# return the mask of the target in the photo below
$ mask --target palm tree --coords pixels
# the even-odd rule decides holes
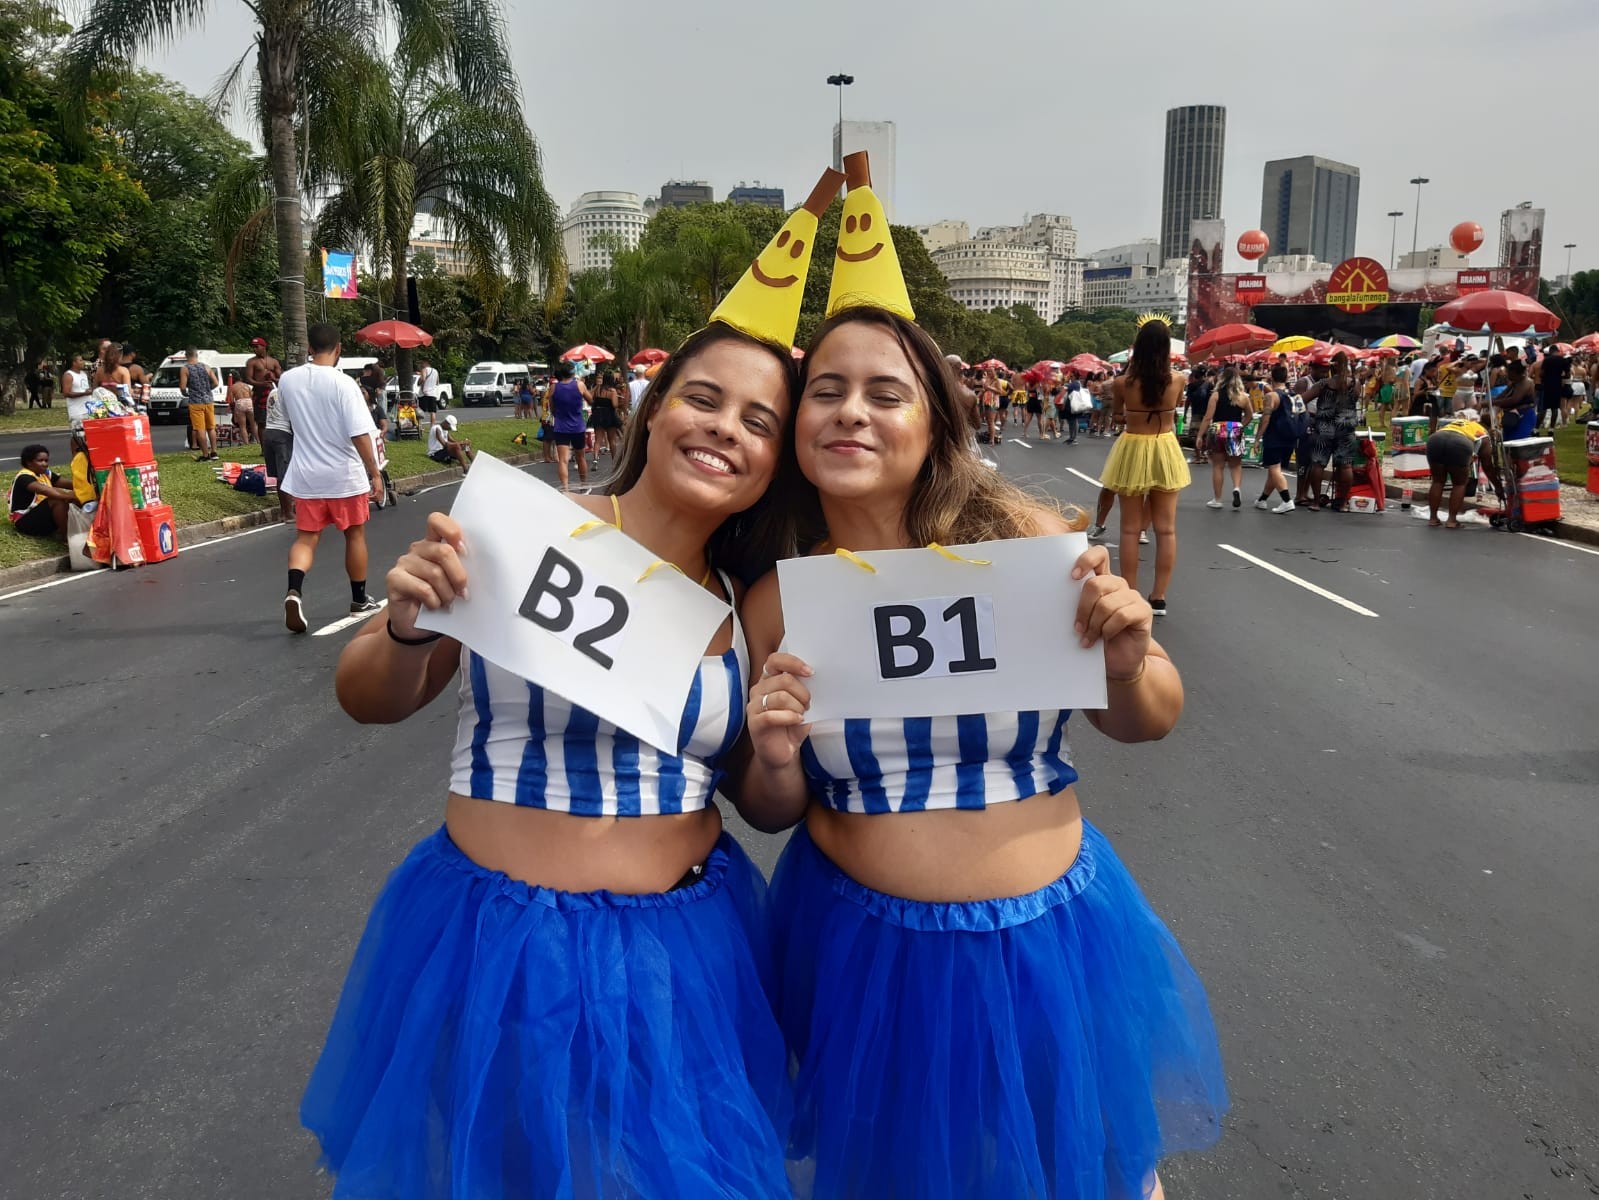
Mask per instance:
[[[611,253],[610,267],[582,272],[573,279],[571,301],[576,317],[567,332],[572,339],[597,342],[623,357],[652,344],[671,344],[678,330],[674,324],[686,324],[684,335],[703,319],[688,315],[688,310],[696,307],[685,280],[683,263],[674,252],[646,245],[628,249],[615,234],[598,234],[595,243],[608,243]]]
[[[284,358],[292,364],[303,358],[306,329],[304,227],[301,195],[299,146],[308,97],[321,88],[336,87],[337,73],[328,66],[335,55],[322,51],[333,43],[374,44],[384,11],[392,12],[413,44],[433,46],[457,68],[457,85],[475,99],[485,99],[482,55],[505,67],[493,89],[504,94],[504,78],[513,78],[504,44],[497,0],[246,0],[258,23],[252,43],[226,76],[219,92],[229,92],[253,59],[256,105],[270,174],[272,222],[276,233]],[[97,79],[112,80],[132,70],[131,49],[178,37],[202,23],[211,6],[206,0],[95,0],[70,42],[64,70],[69,93],[84,95]]]
[[[405,36],[386,61],[369,55],[359,64],[347,63],[340,86],[321,93],[309,117],[312,131],[307,176],[322,199],[316,233],[322,244],[361,245],[374,269],[387,274],[394,308],[405,310],[409,248],[413,219],[420,208],[430,209],[432,224],[465,253],[475,285],[491,316],[505,289],[502,275],[508,265],[513,282],[528,285],[536,266],[550,296],[565,290],[559,211],[543,185],[539,148],[524,120],[508,65],[488,54],[455,64],[440,54],[438,45]],[[470,89],[457,90],[452,84],[452,65],[483,74]],[[396,371],[404,387],[410,376],[410,351],[396,354]]]

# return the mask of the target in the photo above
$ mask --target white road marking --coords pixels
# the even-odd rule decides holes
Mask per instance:
[[[312,636],[319,637],[329,635],[369,619],[373,614],[369,612],[351,614],[341,619],[314,631]],[[380,609],[386,607],[387,602],[386,598],[379,602]]]
[[[1066,467],[1068,471],[1089,483],[1097,488],[1102,488],[1103,484],[1099,479],[1085,473],[1072,467]]]
[[[1599,556],[1599,550],[1571,542],[1539,535],[1518,532],[1519,535],[1541,543],[1554,545],[1564,549],[1574,550],[1593,555]]]
[[[1264,569],[1290,582],[1360,615],[1373,618],[1380,617],[1377,613],[1295,575],[1273,564],[1228,544],[1217,544],[1220,548]]]
[[[1015,437],[1007,439],[1014,444],[1020,445],[1026,448],[1033,448],[1031,443]]]

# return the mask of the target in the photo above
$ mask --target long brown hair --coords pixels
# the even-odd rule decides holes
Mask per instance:
[[[620,495],[632,488],[642,476],[648,457],[649,421],[687,366],[698,355],[721,341],[738,341],[768,351],[781,366],[792,412],[783,427],[776,475],[765,493],[750,508],[726,518],[707,541],[706,551],[711,563],[750,584],[773,568],[779,559],[792,556],[796,550],[796,500],[798,470],[794,452],[792,409],[796,408],[799,394],[796,364],[787,350],[753,338],[716,321],[690,335],[661,366],[629,418],[613,474],[600,485],[603,494]]]
[[[801,370],[801,389],[818,350],[832,331],[851,322],[878,326],[892,334],[906,356],[926,396],[929,409],[930,447],[905,508],[903,524],[911,545],[922,546],[932,542],[954,545],[1029,536],[1040,533],[1040,510],[1064,516],[1076,528],[1086,528],[1087,514],[1075,511],[1067,515],[1051,498],[1028,494],[977,458],[970,440],[971,424],[961,405],[964,390],[954,370],[932,338],[915,323],[876,307],[848,308],[823,323],[810,342]],[[816,542],[826,535],[815,485],[800,479],[804,507],[801,542]]]
[[[1137,329],[1127,372],[1128,378],[1137,382],[1142,403],[1149,408],[1161,407],[1172,378],[1170,355],[1171,340],[1169,329],[1164,321],[1152,318]]]

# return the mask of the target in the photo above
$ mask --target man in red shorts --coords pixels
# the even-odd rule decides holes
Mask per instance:
[[[308,627],[300,596],[323,529],[334,524],[345,536],[345,568],[350,581],[352,615],[376,611],[382,605],[366,594],[367,551],[365,532],[370,500],[383,495],[383,483],[374,448],[375,427],[357,383],[336,368],[341,352],[339,328],[331,323],[318,323],[308,329],[309,362],[281,374],[277,400],[294,431],[294,451],[279,487],[295,499],[296,538],[289,551],[288,588],[284,603],[285,626],[293,633],[305,633]]]
[[[284,372],[281,362],[269,354],[268,342],[263,338],[257,337],[251,340],[253,355],[245,364],[243,370],[244,382],[250,385],[253,411],[264,418],[267,408],[267,401],[271,391]]]

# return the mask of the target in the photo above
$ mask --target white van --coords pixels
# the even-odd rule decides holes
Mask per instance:
[[[520,383],[528,378],[529,373],[526,365],[500,362],[483,362],[474,365],[467,375],[463,391],[464,404],[468,406],[480,403],[491,403],[497,406],[514,401]]]
[[[149,404],[151,422],[157,423],[163,420],[187,421],[188,399],[179,388],[180,370],[186,363],[186,353],[178,352],[166,357],[152,375]],[[198,358],[216,372],[220,384],[213,390],[213,402],[220,416],[230,411],[226,401],[226,378],[229,373],[242,378],[243,367],[253,355],[247,354],[222,354],[210,349],[198,350]]]
[[[374,356],[356,356],[342,355],[338,361],[337,368],[359,384],[362,372],[366,367],[380,361]]]

